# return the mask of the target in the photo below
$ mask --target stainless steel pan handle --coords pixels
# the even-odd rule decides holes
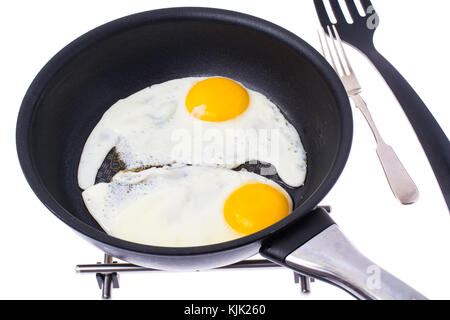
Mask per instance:
[[[261,255],[274,262],[290,268],[299,273],[336,285],[359,299],[376,300],[426,300],[426,297],[377,265],[359,252],[352,244],[329,216],[323,208],[318,208],[295,223],[291,227],[280,234],[274,236],[262,246]]]
[[[287,256],[286,260],[286,264],[292,268],[309,275],[333,284],[345,290],[354,296],[360,299],[381,300],[423,300],[427,298],[383,269],[360,253],[351,243],[340,230],[337,225],[332,225],[302,246]]]

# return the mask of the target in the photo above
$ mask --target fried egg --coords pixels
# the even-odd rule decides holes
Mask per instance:
[[[306,173],[306,155],[298,133],[282,114],[276,105],[261,93],[246,88],[241,84],[231,79],[220,77],[190,77],[169,81],[146,88],[124,99],[120,100],[108,109],[93,130],[87,140],[82,153],[78,170],[78,181],[80,188],[86,189],[94,185],[97,172],[108,153],[114,146],[127,170],[157,166],[183,164],[187,165],[210,166],[231,169],[250,161],[258,161],[272,164],[279,176],[283,182],[292,187],[298,187],[303,184]]]
[[[289,194],[275,182],[256,174],[244,171],[236,171],[220,168],[193,166],[152,168],[138,172],[122,171],[116,174],[110,183],[99,183],[88,188],[82,194],[85,204],[92,215],[100,225],[109,235],[129,241],[148,245],[168,247],[186,247],[206,245],[228,241],[251,234],[266,228],[284,218],[291,212],[293,204]]]

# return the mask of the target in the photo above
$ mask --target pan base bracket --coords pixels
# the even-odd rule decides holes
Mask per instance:
[[[116,289],[119,288],[119,273],[126,272],[165,272],[162,270],[149,268],[127,263],[118,263],[110,254],[104,254],[104,263],[98,262],[95,264],[85,264],[76,266],[76,272],[82,274],[95,274],[98,285],[102,292],[101,297],[103,299],[111,299],[112,295],[112,289]],[[212,270],[231,270],[244,269],[267,268],[279,268],[280,266],[266,259],[248,259],[226,266],[214,269]],[[314,282],[314,279],[294,272],[294,282],[300,286],[300,292],[303,294],[309,294],[311,291],[311,282]]]

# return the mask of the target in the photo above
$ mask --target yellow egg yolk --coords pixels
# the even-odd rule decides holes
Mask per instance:
[[[191,88],[186,97],[186,106],[189,112],[197,119],[210,122],[220,122],[232,119],[240,115],[248,108],[249,102],[249,95],[246,89],[236,82],[226,78],[216,77],[206,79],[198,82]]]
[[[286,217],[290,212],[290,204],[286,196],[274,187],[261,183],[247,184],[234,191],[227,199],[224,206],[224,217],[232,229],[241,234],[248,235],[259,231],[268,227]]]

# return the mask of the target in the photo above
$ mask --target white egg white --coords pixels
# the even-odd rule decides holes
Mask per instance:
[[[298,187],[303,184],[306,173],[306,155],[298,134],[294,127],[288,122],[277,107],[270,100],[260,93],[247,89],[250,99],[249,107],[245,112],[233,119],[221,122],[209,122],[199,120],[189,113],[185,105],[186,95],[195,83],[206,78],[192,77],[169,81],[146,88],[116,103],[107,110],[88,138],[83,150],[78,170],[78,181],[80,188],[86,189],[94,185],[97,172],[109,151],[115,147],[128,170],[148,166],[162,166],[170,164],[187,164],[228,168],[234,168],[250,160],[257,160],[272,164],[283,181],[290,186]]]
[[[90,213],[107,233],[115,237],[129,241],[148,245],[168,247],[185,247],[207,245],[232,240],[243,236],[232,229],[226,222],[223,212],[224,203],[232,192],[245,184],[258,182],[271,185],[285,195],[289,202],[290,210],[292,210],[292,202],[290,197],[284,189],[274,182],[256,174],[244,171],[236,171],[220,168],[192,166],[152,168],[139,172],[122,171],[116,174],[110,183],[100,183],[90,187],[82,193],[83,199]]]

